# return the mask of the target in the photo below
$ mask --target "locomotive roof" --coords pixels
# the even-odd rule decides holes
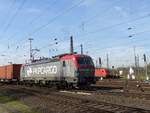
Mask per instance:
[[[67,55],[73,55],[78,53],[74,52],[73,54],[67,53],[57,55],[52,57],[53,58],[60,58]]]
[[[83,57],[91,57],[87,55],[77,54],[70,54],[68,55],[63,56],[59,59],[62,60],[74,58]]]
[[[37,60],[31,63],[27,64],[28,65],[33,65],[46,63],[55,62],[61,60],[69,59],[81,57],[90,57],[88,55],[74,54],[61,54],[63,55],[59,55],[52,58],[44,59]]]
[[[33,65],[46,63],[55,62],[60,60],[56,58],[52,58],[54,59],[48,58],[50,59],[41,59],[28,64],[26,65]]]

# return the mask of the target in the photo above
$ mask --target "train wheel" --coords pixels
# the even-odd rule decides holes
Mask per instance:
[[[61,85],[62,87],[62,89],[67,89],[68,87],[68,83],[66,81],[62,81]]]
[[[62,81],[57,84],[57,89],[67,89],[68,87],[68,83],[66,81]]]
[[[74,87],[72,83],[71,83],[69,84],[68,85],[69,90],[70,89],[74,89]]]

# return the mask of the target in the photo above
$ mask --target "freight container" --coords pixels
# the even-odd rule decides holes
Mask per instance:
[[[1,66],[0,69],[0,79],[5,79],[6,77],[6,73],[5,69],[6,71],[6,66]]]
[[[13,64],[5,66],[0,66],[0,80],[3,81],[14,81],[19,80],[20,76],[20,72],[21,64]]]

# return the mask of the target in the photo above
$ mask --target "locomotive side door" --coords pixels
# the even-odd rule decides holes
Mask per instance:
[[[71,60],[65,60],[67,61],[63,61],[63,77],[67,78],[72,76],[72,70],[73,66],[70,64],[72,64]]]
[[[74,82],[73,79],[74,81],[74,76],[75,68],[72,60],[65,60],[67,61],[63,61],[63,79],[64,77],[63,81],[65,78],[65,81],[70,82]]]
[[[61,74],[60,80],[64,80],[65,77],[67,73],[66,72],[66,61],[63,61],[62,63],[63,71],[62,76]]]
[[[70,60],[65,60],[67,61],[63,61],[63,77],[66,79],[71,78],[69,77],[73,77],[72,76],[73,71],[72,73],[73,70],[72,61]]]

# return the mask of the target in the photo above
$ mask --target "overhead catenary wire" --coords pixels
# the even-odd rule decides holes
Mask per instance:
[[[58,41],[57,41],[53,43],[47,45],[40,48],[38,49],[41,50],[49,47],[60,43],[60,42],[69,41],[71,39],[63,39]]]
[[[121,0],[117,0],[114,2],[109,4],[107,8],[104,9],[98,13],[91,17],[81,22],[81,27],[84,32],[84,26],[87,25],[92,21],[94,21],[92,20],[99,16],[100,12],[102,13],[105,12],[105,14],[108,13],[113,6]],[[103,17],[101,16],[102,19],[105,15]]]
[[[112,27],[117,25],[117,26],[120,25],[124,23],[125,24],[126,22],[123,22],[118,24],[116,24],[112,26],[105,27],[104,29],[107,29],[108,27]],[[39,27],[39,29],[36,29],[38,31],[38,30],[41,30],[42,28],[47,26],[47,24],[45,24],[46,26],[41,26],[41,27]],[[133,21],[137,19],[144,18],[145,16],[143,16],[130,21]],[[81,4],[84,0],[81,1],[78,4],[75,4],[74,8],[77,5]],[[54,19],[55,20],[54,18],[58,17],[59,15],[56,16],[56,17],[53,18],[52,20]],[[35,33],[35,32],[30,33],[30,35]],[[50,23],[47,23],[50,24],[52,21],[49,21]],[[128,23],[129,21],[127,21]],[[71,8],[68,8],[71,9]],[[63,13],[62,13],[63,14]],[[149,15],[148,15],[149,16]],[[147,16],[146,17],[147,17]],[[87,33],[88,34],[88,33]],[[90,34],[90,33],[89,34]]]
[[[13,0],[13,1],[9,7],[8,11],[6,12],[5,16],[7,16],[11,15],[12,10],[17,1],[18,0]],[[5,21],[8,19],[6,19],[2,22],[1,26],[6,25],[4,24],[8,21]],[[8,43],[8,47],[9,49],[9,45]],[[8,38],[8,40],[9,40],[9,39]]]
[[[45,27],[52,23],[58,18],[61,16],[62,16],[67,13],[69,12],[80,5],[80,4],[84,2],[86,0],[82,0],[77,3],[73,5],[71,5],[73,6],[69,8],[60,13],[53,18],[45,24],[39,27],[32,32],[27,34],[25,37],[26,38],[31,37],[31,35],[32,35],[39,31]],[[22,41],[22,39],[18,40],[21,41]],[[12,44],[15,45],[17,44]],[[18,43],[18,45],[19,45],[19,44]]]
[[[51,46],[53,46],[57,44],[55,43],[59,44],[60,42],[69,41],[70,41],[70,38],[66,39],[63,39],[53,43],[47,45],[40,48],[39,50],[47,48]],[[60,50],[63,51],[69,50],[70,47],[66,47],[68,48],[60,48],[56,50],[58,51]],[[79,49],[80,48],[80,44],[79,44],[75,46],[74,45],[74,49]],[[55,50],[55,52],[56,52],[56,51]]]
[[[142,31],[131,34],[133,35],[136,36],[134,35],[139,35],[145,33],[150,32],[150,30],[144,30],[146,31]],[[54,42],[53,44],[49,44],[40,48],[40,49],[44,49],[49,47],[49,45],[55,45]],[[127,36],[125,37],[120,39],[123,40],[128,40],[129,37]],[[59,42],[57,43],[65,41],[66,39],[64,41],[64,39],[56,42]],[[6,50],[7,51],[2,51],[4,52],[8,51]],[[127,44],[129,43],[124,43]],[[65,50],[67,49],[62,49]],[[127,37],[128,37],[128,38],[127,39]],[[68,40],[69,40],[69,39],[68,38]],[[123,44],[123,43],[122,42],[122,44]]]
[[[57,43],[55,42],[50,44],[49,44],[42,47],[37,50],[42,50],[47,48],[51,46],[53,46]],[[69,41],[69,39],[61,39],[63,40],[58,40],[57,42],[59,45],[60,42]],[[16,46],[15,52],[19,50],[17,49],[20,49],[20,46]],[[1,53],[5,53],[9,51],[7,50],[6,50]],[[9,53],[13,54],[13,51],[11,51],[11,52],[8,53],[11,54]]]
[[[42,12],[42,13],[35,18],[30,22],[29,23],[31,24],[35,21],[39,19],[39,18],[45,14],[45,13]],[[52,7],[49,7],[57,3],[57,0],[54,0],[52,4],[50,6],[45,9],[48,9]],[[24,2],[28,0],[23,0],[22,5],[21,5],[19,9],[21,10],[22,7],[21,6],[22,6],[26,3]],[[17,34],[12,35],[15,36]],[[13,37],[11,35],[11,37],[9,39]],[[18,0],[14,0],[16,1]]]
[[[105,12],[105,15],[112,7],[113,6],[120,1],[122,0],[116,0],[116,1],[110,4],[109,5],[109,6],[102,11],[101,10],[101,14],[103,12]],[[95,18],[99,16],[100,13],[98,13],[88,19],[83,22],[86,24],[87,24]],[[101,16],[101,18],[102,18],[102,17]]]
[[[21,4],[20,5],[17,9],[15,13],[14,13],[9,21],[4,29],[2,33],[2,35],[6,33],[12,24],[19,12],[23,7],[26,1],[27,0],[22,0]]]
[[[80,49],[81,44],[78,44],[73,47],[75,51],[76,53],[77,51],[77,54]],[[70,47],[69,45],[69,47],[61,48],[57,49],[57,51],[62,51],[60,52],[64,51],[68,51],[67,50],[69,51]],[[68,41],[66,40],[70,41],[70,39],[65,40]]]
[[[119,42],[120,45],[128,45],[134,42],[129,42],[129,40],[132,40],[132,39],[140,39],[140,38],[132,37],[132,39],[131,39],[131,37],[128,36],[124,36],[124,37],[118,39],[122,42]],[[136,36],[136,35],[138,36],[145,33],[150,33],[150,30],[144,30],[144,31],[137,32],[132,34],[133,36]],[[88,45],[91,45],[87,47],[90,48],[90,51],[91,49],[93,50],[94,49],[95,50],[107,49],[108,47],[105,46],[105,47],[102,48],[95,48],[95,45],[94,48],[91,48],[91,47],[93,47],[90,41],[90,43],[88,43]],[[114,44],[109,46],[109,48],[113,46],[119,45],[117,44],[118,42],[116,41],[118,38],[112,39],[115,40],[115,41],[112,41],[113,44]],[[141,39],[140,42],[145,41],[145,39]],[[136,40],[134,41],[136,43],[138,42]],[[144,46],[144,44],[142,46]],[[126,41],[128,41],[126,42]],[[148,41],[148,40],[147,40]],[[139,41],[138,41],[139,42]],[[87,43],[86,43],[87,44]]]
[[[17,0],[13,0],[13,1],[9,7],[9,8],[5,15],[6,16],[8,16],[11,15],[12,9],[14,6]],[[4,18],[3,22],[0,23],[2,23],[1,26],[5,24],[7,21],[6,22],[6,18],[5,16],[5,20]]]
[[[50,57],[50,52],[55,52],[55,54],[59,52],[60,48],[58,50],[57,46],[58,47],[57,45],[61,46],[59,45],[61,41],[62,43],[66,41],[67,41],[71,40],[68,38],[68,39],[54,40],[55,42],[52,43],[44,46],[38,49],[40,50],[40,51],[45,49],[49,50],[48,51]],[[57,47],[54,49],[53,46]],[[56,39],[57,39],[57,38],[56,37]],[[62,48],[61,49],[62,51]],[[66,49],[66,48],[65,47],[65,49]],[[68,50],[69,50],[69,49],[68,48]]]
[[[104,54],[109,52],[111,55],[113,53],[114,55],[116,55],[115,58],[118,59],[120,57],[121,58],[121,56],[119,56],[119,54],[124,54],[124,55],[127,55],[128,54],[131,53],[131,54],[134,54],[132,52],[133,51],[133,46],[126,46],[126,45],[122,46],[123,48],[120,48],[120,46],[113,46],[113,47],[102,47],[98,49],[98,48],[91,51],[90,49],[90,52],[92,55],[97,55],[98,54],[100,55],[100,54],[103,56]],[[145,44],[143,45],[143,44],[138,45],[138,49],[140,49],[143,50],[143,52],[138,53],[138,56],[140,54],[140,55],[143,55],[144,51],[146,51]],[[124,59],[132,60],[131,59],[124,56],[125,58]],[[118,55],[115,54],[118,53]],[[122,51],[121,53],[120,51]],[[113,55],[111,57],[113,57]],[[118,47],[119,47],[119,48]],[[94,52],[93,52],[94,51]],[[131,56],[130,57],[131,57]]]
[[[136,35],[143,34],[144,33],[150,32],[150,30],[139,31],[141,32],[133,33],[133,34],[129,35],[130,38],[131,38]],[[131,37],[130,36],[131,36]]]
[[[102,52],[102,50],[105,50],[117,47],[120,47],[120,44],[122,47],[126,47],[126,45],[131,46],[129,47],[133,48],[132,44],[134,43],[131,42],[124,42],[120,43],[119,42],[119,46],[118,43],[114,43],[113,45],[106,46],[108,47],[105,46],[97,48],[93,47],[95,48],[91,48],[94,46],[88,46],[89,49],[90,47],[90,51],[94,51],[94,53],[97,49],[98,50]],[[146,45],[146,43],[144,44],[136,44],[139,46],[144,46],[148,45],[148,41]],[[133,41],[136,43],[138,41]],[[141,41],[142,43],[142,40]],[[143,41],[144,41],[144,40],[143,39]]]
[[[134,22],[145,18],[148,17],[150,17],[150,13],[148,14],[147,14],[143,16],[138,17],[133,19],[128,20],[124,22],[122,22],[112,25],[101,28],[98,29],[93,31],[90,31],[80,35],[78,36],[87,36],[87,35],[96,33],[101,31],[108,30],[115,27],[128,23]]]
[[[136,39],[142,39],[139,41],[141,42],[146,40],[144,39],[139,38],[141,37],[136,38],[135,36],[137,36],[141,35],[145,33],[150,33],[150,30],[143,30],[145,31],[136,32],[130,35],[133,36],[131,38],[129,34],[128,36],[124,36],[119,38],[119,37],[111,40],[111,44],[112,42],[114,47],[114,44],[117,45],[118,41],[115,40],[117,40],[122,41],[118,43],[121,45],[123,45],[132,44],[128,42],[129,40]],[[86,45],[91,45],[87,47],[90,47],[91,50],[91,46],[94,44],[91,44],[95,42],[95,40],[89,43],[86,43]],[[136,43],[138,41],[135,40],[134,42]],[[112,46],[113,45],[109,46],[112,47]],[[113,41],[114,40],[116,41]],[[148,40],[147,39],[147,41],[148,41]],[[126,41],[127,41],[127,42],[126,43]]]
[[[15,43],[12,44],[7,46],[12,47],[16,46],[15,47],[15,51],[16,49],[17,47],[19,50],[20,46],[19,47],[20,43],[17,44]],[[38,49],[41,49],[39,50],[47,48],[52,44],[47,44],[49,45],[44,46]],[[68,39],[63,39],[56,42],[58,43],[63,42],[67,40],[70,40]],[[0,53],[4,53],[8,52],[8,48],[4,50],[0,52]],[[54,43],[51,45],[56,45]],[[11,53],[13,53],[12,51]],[[21,40],[22,40],[22,39],[21,38]],[[26,40],[27,42],[27,39]],[[22,44],[21,43],[21,45],[22,45]],[[11,48],[10,47],[10,49],[11,49]]]
[[[34,18],[28,23],[31,24],[32,24],[37,21],[43,16],[45,15],[45,12],[42,12]],[[49,10],[49,12],[51,8],[52,10],[52,6],[56,4],[58,1],[59,0],[54,0],[52,4],[51,4],[46,8],[45,9],[45,10]]]
[[[32,32],[28,34],[30,36],[38,32],[42,29],[48,26],[48,25],[52,23],[60,17],[69,12],[80,5],[80,4],[84,2],[86,0],[80,0],[79,2],[73,5],[69,8],[65,10],[64,10],[53,18],[49,20],[46,24],[44,24],[37,28]]]

